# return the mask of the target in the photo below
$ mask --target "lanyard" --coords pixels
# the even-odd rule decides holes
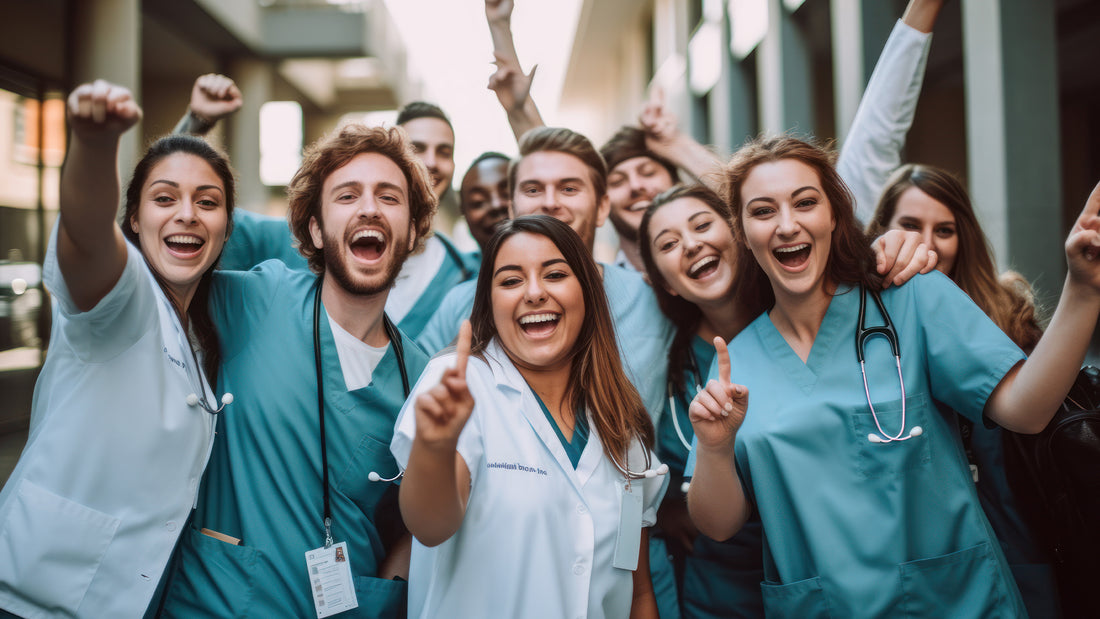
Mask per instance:
[[[327,454],[325,426],[325,411],[323,378],[320,339],[320,320],[322,281],[324,277],[318,277],[314,299],[313,324],[313,339],[318,399],[318,407],[323,486],[323,519],[325,530],[325,548],[331,547],[333,543],[331,528],[332,521],[330,491],[328,476]],[[383,325],[395,355],[401,377],[404,395],[407,400],[410,391],[407,373],[404,362],[403,346],[400,333],[387,316],[383,313]]]

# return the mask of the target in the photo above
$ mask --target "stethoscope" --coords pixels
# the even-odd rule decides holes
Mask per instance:
[[[681,429],[676,408],[674,387],[670,379],[667,384],[667,388],[669,400],[669,413],[672,417],[674,428],[680,441],[685,449],[685,451],[689,456],[692,451],[692,446]],[[702,390],[702,378],[693,353],[688,353],[689,367],[695,380],[695,396]],[[681,485],[681,492],[686,494],[690,487],[690,480],[684,480]]]
[[[914,426],[906,435],[906,394],[900,362],[900,351],[897,334],[891,319],[877,291],[872,290],[871,295],[885,323],[882,327],[865,327],[866,300],[865,291],[861,285],[856,340],[856,351],[867,399],[878,433],[869,433],[868,440],[872,443],[888,443],[904,441],[921,435],[923,431],[920,426]],[[901,430],[895,435],[889,435],[882,427],[873,405],[869,391],[865,369],[865,342],[875,335],[886,337],[896,361],[901,389],[902,401]]]
[[[194,372],[198,375],[199,387],[197,391],[203,395],[199,396],[194,390],[186,396],[185,401],[190,408],[198,407],[212,415],[217,415],[227,406],[233,402],[234,396],[229,392],[224,393],[221,399],[221,405],[215,408],[210,403],[206,396],[207,390],[200,372],[202,371],[197,360],[197,356],[189,338],[182,330],[182,323],[179,339],[184,340],[191,355]],[[189,384],[194,389],[194,380],[191,372],[185,371]]]
[[[652,479],[658,476],[668,474],[669,468],[666,464],[662,463],[656,469],[652,468],[652,458],[649,449],[643,449],[645,457],[645,469],[640,472],[634,472],[629,469],[629,457],[625,468],[615,457],[610,457],[611,461],[622,474],[627,481],[646,479]]]

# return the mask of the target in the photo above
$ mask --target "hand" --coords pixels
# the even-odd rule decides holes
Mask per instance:
[[[218,74],[206,74],[197,78],[193,86],[189,107],[191,111],[201,119],[206,121],[211,125],[240,109],[243,104],[242,94],[232,79]]]
[[[485,9],[486,17],[489,22],[509,22],[514,8],[514,0],[485,0]]]
[[[537,66],[533,66],[529,74],[524,75],[516,60],[507,57],[494,51],[494,64],[498,68],[489,78],[488,88],[496,93],[498,100],[503,108],[510,113],[522,111],[530,93]]]
[[[142,117],[142,109],[133,99],[129,89],[101,80],[88,84],[82,84],[72,91],[67,102],[67,112],[74,136],[85,140],[116,139],[140,121]]]
[[[913,231],[889,230],[875,240],[872,244],[876,259],[876,271],[883,276],[883,289],[887,288],[891,285],[902,285],[918,273],[926,274],[934,270],[939,256],[923,242],[920,234]]]
[[[417,397],[415,402],[416,426],[416,439],[424,442],[427,447],[453,451],[458,438],[471,414],[475,402],[469,391],[465,378],[467,364],[471,346],[472,330],[468,320],[461,325],[456,348],[456,359],[455,366],[446,370],[436,386]]]
[[[1087,286],[1100,294],[1100,183],[1092,191],[1068,236],[1065,245],[1070,281],[1076,284]]]
[[[747,411],[748,397],[748,389],[741,385],[731,383],[731,364],[727,345],[721,337],[714,337],[714,344],[717,352],[718,370],[718,380],[710,380],[705,388],[696,395],[689,407],[688,411],[699,447],[715,450],[732,450],[734,437],[744,420]]]
[[[646,145],[648,149],[658,153],[663,149],[674,143],[680,132],[677,118],[668,110],[662,88],[655,86],[651,91],[649,99],[644,106],[639,118],[639,124],[646,134]]]

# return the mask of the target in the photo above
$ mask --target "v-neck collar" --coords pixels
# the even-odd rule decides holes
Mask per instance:
[[[836,348],[843,345],[839,338],[846,332],[845,321],[853,321],[857,319],[854,304],[858,302],[858,294],[852,294],[853,287],[845,284],[837,290],[831,298],[826,312],[813,343],[806,362],[801,359],[772,322],[769,311],[760,317],[757,331],[768,354],[806,395],[810,394],[815,387],[819,376],[827,366],[836,362],[836,354],[844,354]]]

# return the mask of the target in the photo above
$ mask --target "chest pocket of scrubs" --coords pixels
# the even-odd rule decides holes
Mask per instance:
[[[258,551],[254,548],[230,544],[201,533],[190,525],[185,530],[180,546],[179,566],[175,569],[165,605],[165,617],[249,617],[254,588],[254,579],[258,569]]]
[[[766,616],[775,617],[795,617],[807,619],[827,618],[831,617],[820,577],[815,577],[782,585],[765,582],[761,584],[761,588]]]
[[[1012,605],[1007,603],[996,560],[987,541],[975,546],[942,556],[904,563],[899,566],[903,595],[903,610],[906,617],[920,617],[984,618],[1016,616]]]
[[[7,519],[0,527],[0,582],[4,584],[0,589],[15,589],[24,598],[39,606],[54,608],[75,616],[81,603],[120,524],[119,519],[64,498],[24,479],[20,483]]]
[[[384,482],[370,482],[368,476],[371,471],[377,472],[383,478],[391,478],[397,475],[398,469],[387,444],[381,443],[370,435],[363,435],[355,450],[354,455],[345,467],[333,479],[333,486],[356,503],[365,514],[372,515],[382,495],[392,484]]]
[[[849,415],[855,468],[863,479],[870,479],[899,476],[915,469],[928,466],[931,461],[930,439],[925,435],[915,436],[907,440],[878,443],[873,443],[867,438],[871,434],[882,436],[868,405],[864,405],[851,410]],[[936,430],[930,427],[930,400],[924,393],[906,397],[905,418],[905,431],[902,436],[907,435],[915,426],[919,426],[926,432]],[[900,399],[890,402],[878,403],[874,405],[879,424],[888,437],[897,435],[902,427],[902,401]]]

